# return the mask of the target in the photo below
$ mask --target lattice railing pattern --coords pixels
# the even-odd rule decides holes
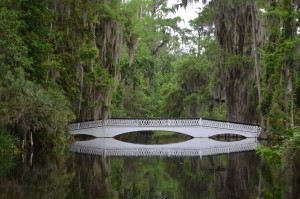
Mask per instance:
[[[208,120],[204,119],[200,119],[201,121],[201,126],[211,127],[220,128],[236,130],[246,131],[255,132],[260,132],[260,127],[253,125],[244,124],[234,123],[218,121]]]
[[[69,130],[72,130],[70,131],[75,130],[84,129],[88,128],[101,127],[103,126],[103,124],[102,120],[97,120],[99,121],[91,121],[78,123],[74,123],[69,125]]]
[[[105,120],[104,125],[107,126],[147,126],[145,127],[152,126],[199,126],[199,119],[107,119],[109,120]]]
[[[198,119],[113,119],[94,121],[70,124],[69,129],[72,130],[77,130],[81,129],[97,127],[106,126],[129,126],[131,127],[136,126],[140,127],[163,126],[202,126],[216,128],[245,131],[257,133],[260,133],[261,130],[259,126],[244,124],[234,123],[219,121],[209,120],[200,118]]]
[[[223,154],[237,152],[248,151],[256,149],[257,143],[252,143],[250,144],[245,144],[233,146],[211,148],[205,149],[178,149],[148,148],[125,149],[111,149],[95,148],[83,146],[80,146],[76,145],[72,146],[70,150],[77,153],[82,153],[87,154],[107,156],[200,156],[198,157],[213,155]]]

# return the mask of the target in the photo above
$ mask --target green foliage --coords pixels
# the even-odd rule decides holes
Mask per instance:
[[[291,22],[295,20],[297,17],[293,8],[294,5],[287,1],[285,2],[271,4],[271,6],[266,6],[265,11],[261,16],[268,33],[269,40],[261,52],[261,63],[263,68],[262,89],[263,96],[260,105],[260,107],[265,114],[265,119],[268,124],[269,132],[277,132],[277,136],[291,136],[291,134],[288,135],[286,130],[291,128],[295,122],[293,117],[294,113],[294,98],[293,96],[296,90],[291,89],[291,87],[298,88],[299,84],[297,81],[298,72],[297,72],[295,63],[297,62],[299,42],[299,35],[294,31],[296,27]]]
[[[283,186],[276,185],[273,192],[269,192],[265,193],[263,197],[261,198],[264,199],[278,199],[282,198],[284,194],[284,190]]]
[[[30,80],[42,80],[46,75],[46,71],[51,67],[62,68],[62,61],[60,56],[53,57],[52,61],[48,65],[42,64],[50,48],[48,43],[45,40],[47,33],[44,28],[47,23],[45,7],[44,2],[35,2],[23,1],[18,4],[21,9],[17,11],[13,10],[8,10],[3,7],[0,12],[1,23],[0,32],[0,48],[2,49],[0,53],[1,72],[0,85],[0,111],[1,115],[0,122],[0,127],[9,127],[15,134],[24,139],[28,139],[26,135],[30,132],[34,132],[34,140],[38,143],[45,143],[52,146],[56,144],[61,146],[62,142],[55,142],[66,138],[65,133],[68,127],[68,121],[75,119],[65,96],[61,89],[54,84],[49,84],[44,87],[38,83]],[[43,136],[37,136],[42,131],[44,132]]]
[[[17,131],[21,136],[24,133],[34,132],[38,133],[43,131],[45,140],[43,140],[42,136],[37,136],[37,140],[48,144],[55,145],[55,139],[59,140],[66,137],[64,134],[68,128],[68,122],[74,118],[73,114],[70,109],[68,102],[59,89],[50,87],[46,89],[30,81],[20,78],[14,76],[8,71],[0,81],[1,94],[0,97],[0,112],[2,116],[0,122],[1,126],[9,126]]]
[[[78,58],[83,61],[86,65],[90,62],[97,58],[99,53],[99,49],[95,47],[90,46],[92,45],[84,44],[80,49],[79,53]]]
[[[123,100],[124,94],[121,86],[118,86],[116,90],[113,95],[112,100],[112,118],[127,118],[128,116],[125,110],[124,109],[123,104]]]
[[[268,160],[277,165],[281,165],[282,163],[282,150],[281,146],[277,145],[269,148],[270,147],[265,147],[261,145],[259,145],[256,149],[257,153],[259,154]]]
[[[175,117],[180,117],[181,114],[183,110],[182,98],[186,95],[185,90],[178,88],[180,89],[173,88],[169,90],[168,89],[169,93],[166,93],[165,103],[164,106],[164,115],[165,115],[172,118]]]
[[[223,105],[215,103],[212,94],[209,89],[210,83],[209,70],[209,66],[207,60],[204,55],[199,55],[198,57],[193,54],[182,54],[175,63],[175,69],[173,78],[172,80],[177,84],[170,84],[163,90],[164,100],[164,115],[170,117],[205,117],[219,119],[225,119],[224,111],[219,108]]]
[[[299,152],[300,148],[300,133],[299,128],[294,129],[291,133],[292,135],[287,138],[289,138],[286,142],[283,148],[282,149],[283,152],[292,153],[298,154],[297,153]]]
[[[179,17],[169,18],[168,13],[173,12],[175,8],[168,8],[166,1],[133,0],[127,1],[116,0],[110,1],[79,1],[75,3],[64,1],[5,0],[0,2],[0,100],[1,126],[17,129],[20,136],[34,130],[34,139],[46,145],[50,145],[51,140],[58,139],[57,143],[65,142],[67,127],[67,122],[74,119],[73,111],[78,121],[98,119],[111,116],[108,110],[112,109],[114,117],[208,117],[218,119],[226,119],[231,116],[224,110],[239,106],[239,114],[256,114],[252,119],[257,121],[259,117],[255,112],[258,103],[253,78],[252,44],[251,33],[237,34],[244,28],[251,31],[250,11],[245,19],[246,26],[236,32],[229,29],[235,27],[235,22],[229,13],[219,12],[218,7],[237,9],[239,15],[250,8],[248,4],[243,5],[238,1],[212,1],[199,11],[199,16],[190,23],[197,34],[178,26]],[[259,0],[256,7],[260,22],[257,36],[262,34],[264,38],[257,38],[261,64],[262,98],[258,107],[263,113],[268,128],[282,136],[292,136],[286,129],[291,127],[293,111],[297,109],[293,104],[296,90],[300,88],[299,74],[296,64],[299,60],[298,49],[300,41],[298,33],[296,20],[299,16],[295,9],[295,5],[285,1],[269,4]],[[181,49],[180,41],[192,43],[190,49]],[[246,111],[242,108],[246,102],[254,111]],[[236,96],[237,102],[229,102],[232,96]],[[227,24],[220,25],[225,19]],[[222,14],[223,18],[216,21]]]
[[[124,106],[127,111],[126,111],[128,116],[129,115],[134,118],[153,117],[154,117],[153,112],[151,112],[152,109],[153,111],[151,99],[144,93],[147,92],[140,87],[133,92],[126,92],[124,96],[128,101],[126,101],[124,102]]]
[[[21,67],[28,68],[31,63],[31,59],[27,55],[28,49],[23,40],[20,33],[21,28],[24,24],[18,19],[18,11],[8,10],[5,8],[0,8],[0,61],[1,71],[5,67],[13,68],[14,67]]]
[[[6,131],[4,129],[0,128],[0,157],[3,158],[3,156],[12,156],[18,149],[17,150],[17,145],[19,141],[18,138],[13,135],[11,135]]]

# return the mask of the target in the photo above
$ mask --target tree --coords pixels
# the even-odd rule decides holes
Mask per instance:
[[[263,75],[262,94],[263,98],[261,103],[261,107],[263,111],[267,125],[268,130],[275,132],[284,132],[284,129],[291,129],[294,125],[295,97],[294,99],[295,88],[299,87],[297,80],[298,72],[296,69],[296,60],[298,59],[299,47],[299,36],[297,33],[297,25],[296,20],[300,17],[296,14],[298,8],[296,2],[283,0],[278,2],[272,2],[266,5],[266,11],[263,15],[263,19],[267,21],[263,24],[267,31],[267,37],[268,39],[262,51]],[[277,24],[276,27],[272,25]]]

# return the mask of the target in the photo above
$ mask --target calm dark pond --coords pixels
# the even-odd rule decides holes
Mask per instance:
[[[141,144],[161,144],[176,143],[186,141],[192,139],[192,137],[187,135],[173,132],[159,131],[141,131],[139,132],[134,132],[122,134],[115,137],[115,139],[126,142]]]
[[[15,199],[40,199],[44,198],[51,199],[68,198],[72,199],[83,198],[112,199],[116,198],[141,199],[153,198],[186,199],[213,198],[217,199],[224,198],[250,199],[261,198],[286,198],[295,199],[299,198],[300,163],[294,159],[289,158],[289,162],[283,165],[277,165],[262,158],[253,151],[238,153],[201,157],[106,157],[102,156],[68,153],[57,155],[49,153],[36,153],[17,158],[13,166],[0,165],[0,198]]]

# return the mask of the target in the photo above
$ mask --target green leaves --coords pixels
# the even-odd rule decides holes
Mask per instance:
[[[282,161],[282,151],[280,146],[278,145],[271,147],[272,148],[261,146],[263,145],[259,145],[256,149],[257,153],[259,154],[268,160],[277,165],[281,165]]]
[[[97,58],[99,53],[99,49],[95,47],[92,47],[92,45],[86,45],[88,44],[84,45],[83,45],[79,52],[79,56],[78,54],[79,59],[85,61],[85,64],[88,60],[89,62]]]
[[[28,132],[39,133],[43,132],[51,138],[42,142],[53,145],[55,139],[60,139],[66,136],[62,135],[68,130],[68,121],[75,119],[67,100],[59,89],[50,87],[45,89],[33,82],[12,75],[8,72],[5,77],[0,79],[0,86],[1,90],[0,95],[0,115],[1,113],[0,123],[2,127],[7,126],[12,127],[21,135]],[[37,136],[36,139],[41,141],[43,136]]]
[[[18,141],[17,137],[14,136],[9,134],[8,132],[1,128],[0,129],[0,158],[3,158],[3,156],[10,156],[14,154],[17,150],[17,149],[16,145]],[[1,168],[0,166],[0,170],[1,172]]]
[[[14,67],[24,67],[26,68],[30,66],[31,62],[30,58],[28,58],[27,53],[28,53],[28,49],[23,40],[21,36],[21,30],[22,22],[18,18],[18,11],[8,10],[5,8],[0,8],[0,66],[7,65],[12,69]]]

